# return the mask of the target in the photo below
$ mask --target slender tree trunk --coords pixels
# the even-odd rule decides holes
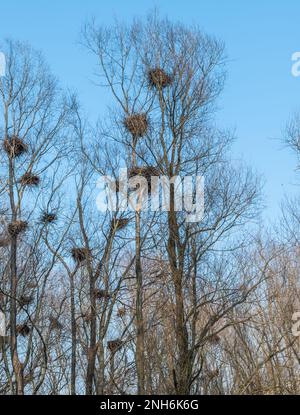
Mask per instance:
[[[71,307],[71,334],[72,340],[71,361],[71,395],[76,395],[76,347],[77,337],[76,328],[75,307],[75,298],[74,279],[75,275],[71,275],[70,283]]]

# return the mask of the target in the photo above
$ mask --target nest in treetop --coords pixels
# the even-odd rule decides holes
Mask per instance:
[[[19,303],[21,307],[25,307],[31,305],[33,301],[33,297],[31,296],[22,295],[19,299]]]
[[[111,297],[111,296],[108,291],[101,289],[95,289],[94,292],[95,298],[99,300],[106,299],[110,299]]]
[[[28,224],[26,221],[16,220],[18,221],[11,222],[8,226],[8,233],[12,236],[18,236],[18,235],[26,230],[28,226]]]
[[[45,211],[45,212],[42,213],[40,220],[40,222],[46,224],[50,224],[56,221],[57,219],[57,215],[54,213]]]
[[[157,67],[150,70],[149,70],[148,74],[148,78],[150,86],[158,89],[162,89],[168,86],[172,83],[172,77],[166,73],[163,69]]]
[[[116,339],[107,342],[107,346],[111,353],[115,353],[117,351],[122,347],[123,343],[124,342],[120,339]]]
[[[20,183],[24,186],[38,186],[40,182],[40,180],[39,176],[32,174],[34,173],[26,172],[20,179]]]
[[[114,231],[118,231],[123,229],[129,224],[130,220],[127,218],[113,218],[111,222],[111,229]]]
[[[28,336],[30,332],[30,328],[27,323],[22,323],[24,324],[17,325],[16,328],[16,332],[17,334],[22,336],[24,337]]]
[[[160,176],[160,172],[159,171],[156,167],[152,166],[147,166],[145,167],[135,167],[130,169],[129,174],[129,178],[134,178],[132,177],[139,176],[143,177],[147,180],[148,186],[148,190],[150,193],[151,189],[151,177],[156,177]],[[136,187],[136,188],[132,190],[135,190],[139,187]]]
[[[73,248],[71,252],[73,258],[75,262],[80,263],[84,262],[88,257],[90,253],[88,249],[86,248]]]
[[[28,147],[23,141],[23,140],[16,136],[12,136],[12,137],[4,139],[4,145],[3,143],[4,149],[10,158],[18,157],[22,155],[28,151]]]
[[[148,127],[148,121],[147,116],[144,112],[140,114],[136,113],[129,116],[125,118],[124,123],[124,124],[126,128],[132,135],[134,138],[142,137],[146,134]]]
[[[50,325],[50,329],[53,330],[61,330],[63,329],[63,325],[60,323],[59,319],[52,316],[49,317]]]

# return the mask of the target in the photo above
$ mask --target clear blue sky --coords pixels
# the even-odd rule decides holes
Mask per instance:
[[[30,42],[34,47],[42,50],[53,71],[65,86],[76,88],[87,113],[93,117],[102,113],[105,103],[105,95],[92,85],[94,61],[77,43],[81,26],[86,19],[95,16],[98,22],[108,24],[116,17],[128,21],[134,16],[141,16],[154,7],[158,7],[162,15],[167,15],[172,19],[187,23],[197,23],[207,32],[215,35],[225,41],[229,58],[227,85],[220,103],[220,111],[218,116],[221,126],[235,128],[237,139],[233,152],[236,158],[242,158],[266,178],[265,190],[267,207],[267,216],[271,218],[279,214],[279,205],[284,194],[295,194],[299,191],[295,169],[296,163],[295,157],[276,140],[281,137],[285,124],[294,112],[300,109],[300,79],[291,76],[291,56],[293,52],[300,51],[300,4],[299,0],[254,0],[250,1],[234,0],[158,0],[154,1],[118,0],[103,1],[89,0],[11,0],[1,2],[0,17],[0,40],[9,37]]]

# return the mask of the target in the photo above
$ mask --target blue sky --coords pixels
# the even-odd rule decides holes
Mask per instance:
[[[286,121],[300,108],[300,78],[294,78],[291,74],[291,55],[300,49],[299,23],[300,5],[299,0],[254,0],[250,1],[234,0],[164,0],[159,1],[113,0],[108,1],[84,0],[10,0],[1,2],[0,17],[0,43],[3,38],[8,37],[28,42],[43,52],[53,71],[61,81],[63,85],[77,90],[86,112],[92,117],[101,116],[105,105],[106,98],[102,91],[92,85],[94,61],[78,44],[80,28],[84,21],[94,16],[99,23],[109,24],[116,17],[127,22],[134,16],[141,16],[154,7],[158,7],[162,15],[167,15],[172,19],[187,23],[196,23],[205,31],[224,40],[229,58],[228,67],[228,78],[225,90],[221,99],[218,120],[221,126],[234,129],[237,137],[232,153],[236,159],[242,159],[265,177],[266,212],[267,218],[271,219],[279,214],[279,206],[284,194],[297,194],[300,190],[297,185],[296,160],[293,154],[280,143]]]

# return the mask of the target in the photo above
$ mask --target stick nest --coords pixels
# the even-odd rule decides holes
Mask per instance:
[[[11,158],[15,158],[19,157],[28,151],[28,147],[23,141],[23,140],[16,136],[11,136],[13,137],[5,138],[3,146],[5,151],[8,155]]]
[[[144,113],[140,114],[136,113],[129,116],[124,120],[124,125],[126,128],[132,135],[134,138],[142,137],[146,134],[148,127],[148,122],[147,115]]]
[[[159,89],[162,89],[167,87],[167,86],[171,85],[172,81],[172,77],[168,74],[162,69],[158,67],[151,69],[148,73],[149,86]]]
[[[25,231],[28,227],[28,222],[19,220],[12,222],[8,225],[8,233],[12,236],[17,236],[21,233]]]

